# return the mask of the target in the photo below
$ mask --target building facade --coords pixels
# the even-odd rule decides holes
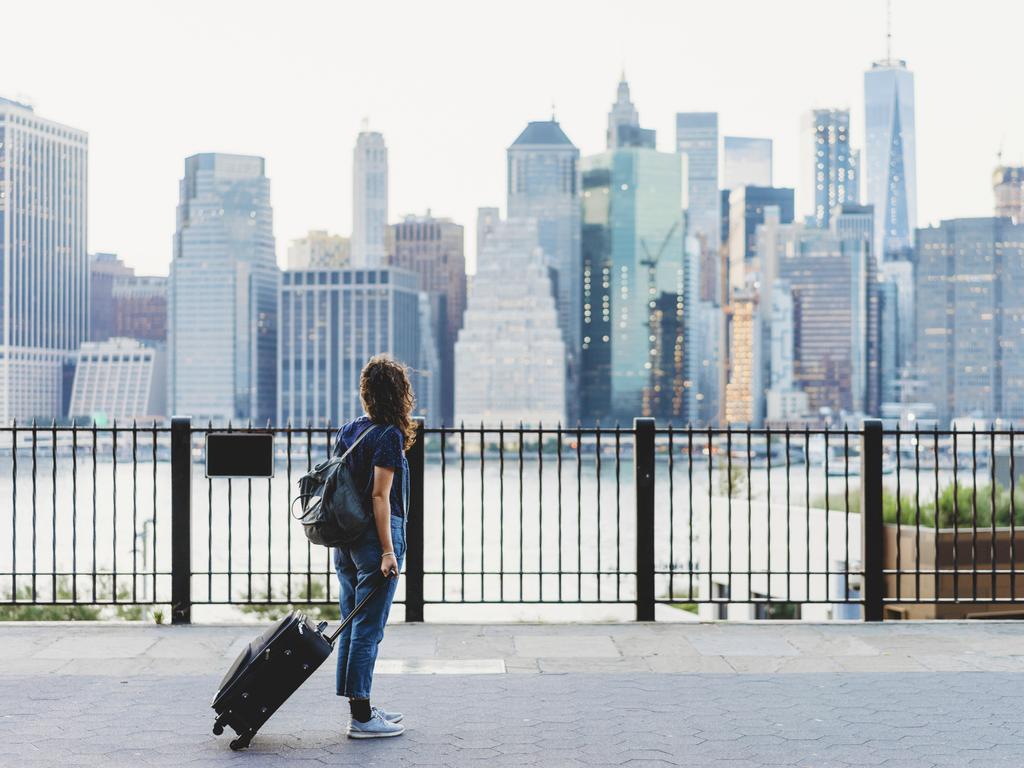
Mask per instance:
[[[530,122],[507,150],[507,211],[510,219],[531,218],[537,220],[538,238],[552,282],[563,340],[566,348],[567,386],[567,410],[570,419],[574,416],[581,338],[582,306],[582,268],[580,250],[579,150],[575,147],[555,120]]]
[[[859,202],[859,153],[850,146],[850,111],[845,109],[813,109],[805,116],[803,128],[803,182],[800,188],[802,201],[799,207],[802,214],[812,216],[818,227],[828,227],[832,210],[840,205]]]
[[[440,368],[436,371],[442,407],[431,415],[440,422],[452,425],[454,416],[454,345],[462,325],[466,302],[466,276],[463,226],[445,218],[434,218],[428,210],[425,216],[406,216],[402,222],[388,226],[387,239],[388,262],[393,266],[413,272],[419,276],[419,288],[429,294],[434,326],[428,331],[438,344],[439,362]]]
[[[135,339],[115,337],[104,341],[84,341],[77,354],[68,418],[101,424],[117,421],[123,424],[133,421],[163,420],[168,415],[166,405],[166,350],[162,343],[145,344]]]
[[[631,100],[629,86],[624,72],[617,87],[616,99],[608,115],[608,127],[606,137],[606,148],[610,150],[627,147],[638,147],[654,149],[656,145],[656,132],[652,129],[641,128],[637,109]]]
[[[101,341],[116,337],[161,342],[167,340],[167,277],[136,275],[134,269],[125,265],[115,254],[99,253],[90,257],[90,340]]]
[[[277,299],[279,272],[276,262],[269,180],[264,173],[264,160],[259,157],[206,152],[187,158],[181,184],[168,293],[169,406],[172,412],[220,422],[252,420],[257,424],[273,418],[276,410]]]
[[[723,160],[722,189],[731,189],[748,186],[769,187],[773,186],[773,144],[771,139],[763,138],[724,136],[723,141]]]
[[[353,155],[353,225],[351,243],[351,263],[355,268],[381,267],[386,262],[386,231],[388,220],[388,152],[382,133],[367,130],[365,126],[358,136]]]
[[[87,190],[88,138],[87,133],[38,116],[31,106],[0,98],[0,329],[0,423],[5,424],[14,419],[51,419],[63,416],[64,364],[87,336],[89,319],[89,268],[87,248]]]
[[[916,222],[916,160],[914,78],[903,60],[887,58],[873,63],[864,76],[865,110],[866,200],[875,210],[875,233],[873,250],[879,260],[902,258],[912,249]]]
[[[1024,413],[1024,226],[1007,218],[948,219],[937,226],[917,230],[915,286],[916,300],[916,371],[918,382],[917,398],[935,405],[937,418],[942,426],[959,417],[1020,419]]]
[[[282,424],[325,426],[329,423],[337,426],[364,413],[359,396],[360,373],[367,360],[376,354],[387,354],[410,367],[418,404],[417,415],[428,417],[421,407],[431,397],[421,398],[421,391],[430,392],[430,386],[420,374],[424,357],[421,348],[419,276],[409,271],[392,267],[372,269],[347,268],[337,269],[286,270],[282,275],[280,294],[280,315],[281,329],[278,356],[279,397],[276,418]]]
[[[350,265],[351,253],[351,239],[338,235],[333,235],[324,230],[310,230],[306,236],[293,240],[289,245],[287,252],[287,269],[343,268]]]
[[[995,201],[994,212],[995,217],[1010,217],[1019,223],[1024,221],[1024,167],[998,166],[993,174],[993,189]]]
[[[520,423],[556,425],[566,421],[565,353],[550,276],[539,243],[539,229],[535,218],[494,221],[492,232],[484,239],[470,293],[464,324],[455,347],[456,392],[455,397],[455,419],[469,427],[481,424],[514,426]]]
[[[702,246],[701,271],[714,273],[705,279],[716,287],[705,300],[719,301],[723,276],[718,273],[718,254],[721,240],[720,235],[719,149],[718,114],[714,112],[688,112],[676,114],[676,150],[683,158],[684,187],[683,206],[687,213],[687,233],[700,239]]]
[[[687,280],[682,211],[682,176],[678,155],[631,147],[582,159],[583,222],[582,229],[583,283],[583,317],[581,407],[586,422],[627,420],[641,414],[679,421],[691,416],[684,411],[689,400],[685,343]]]
[[[777,208],[779,224],[791,224],[794,219],[794,190],[790,188],[758,187],[743,187],[729,191],[728,282],[729,291],[744,290],[761,268],[756,239],[757,227],[764,223],[767,208]]]

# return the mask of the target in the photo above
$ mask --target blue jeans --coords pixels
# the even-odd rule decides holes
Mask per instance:
[[[381,587],[359,615],[341,633],[337,644],[338,656],[336,691],[338,695],[353,698],[369,698],[375,661],[399,578],[395,577]],[[359,601],[369,593],[378,578],[383,551],[375,526],[371,526],[363,536],[351,546],[335,548],[334,562],[339,580],[339,604],[342,618],[348,616]],[[399,571],[402,567],[406,551],[405,530],[405,518],[392,515],[391,520],[391,534]]]

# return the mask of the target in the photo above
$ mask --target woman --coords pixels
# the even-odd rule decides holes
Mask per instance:
[[[392,576],[341,634],[338,645],[337,695],[349,697],[351,716],[348,732],[349,738],[373,738],[397,736],[404,732],[401,714],[386,711],[370,705],[370,691],[379,642],[382,638],[406,550],[405,527],[409,493],[408,465],[405,455],[416,435],[411,416],[414,397],[405,367],[387,356],[379,355],[370,359],[361,372],[360,397],[366,414],[346,424],[339,430],[334,447],[335,455],[341,455],[354,444],[348,462],[355,479],[371,499],[374,523],[356,543],[335,549],[334,561],[340,584],[339,599],[342,617],[349,615],[360,600],[371,591],[380,574]]]

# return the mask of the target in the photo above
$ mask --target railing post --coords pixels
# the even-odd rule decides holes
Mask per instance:
[[[635,418],[634,423],[634,479],[636,500],[636,621],[653,621],[655,617],[655,567],[654,560],[655,538],[654,512],[655,468],[655,422],[653,418]]]
[[[190,417],[174,416],[171,421],[171,595],[171,624],[189,624],[191,620],[191,480],[192,469]]]
[[[865,621],[883,621],[884,578],[883,573],[884,553],[883,498],[883,434],[882,421],[868,418],[864,423],[861,450],[861,514],[863,579],[862,583],[863,617]]]
[[[423,622],[424,618],[424,439],[424,422],[421,418],[416,420],[417,429],[415,442],[408,452],[407,456],[410,474],[410,493],[408,517],[406,529],[407,547],[405,562],[405,621],[410,622]]]

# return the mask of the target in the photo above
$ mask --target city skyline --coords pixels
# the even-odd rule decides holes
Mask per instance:
[[[471,243],[476,207],[502,199],[501,155],[526,120],[548,119],[552,111],[585,156],[604,148],[606,112],[623,65],[644,125],[657,130],[659,150],[671,149],[676,112],[708,110],[720,113],[719,135],[763,136],[774,141],[776,186],[799,185],[800,115],[820,105],[851,108],[851,144],[864,149],[863,75],[885,52],[885,8],[880,0],[851,13],[837,3],[790,3],[784,11],[733,1],[713,7],[650,8],[614,22],[589,6],[570,4],[545,9],[546,30],[529,29],[542,53],[529,62],[502,60],[505,40],[466,31],[485,22],[482,9],[460,8],[461,23],[441,33],[459,37],[453,52],[434,38],[415,71],[374,58],[373,70],[363,66],[368,43],[338,31],[381,21],[383,10],[311,5],[272,28],[281,36],[339,42],[260,49],[274,22],[269,12],[227,4],[204,10],[204,29],[186,61],[168,55],[191,13],[154,10],[161,36],[144,32],[115,40],[95,24],[89,37],[74,32],[89,22],[77,7],[48,2],[13,10],[12,26],[25,32],[11,41],[9,54],[25,64],[0,73],[0,94],[32,100],[42,115],[90,132],[90,251],[114,251],[140,273],[167,273],[174,222],[166,212],[175,200],[181,158],[205,150],[265,156],[272,187],[278,262],[283,265],[287,244],[312,229],[351,233],[352,142],[364,117],[385,136],[390,152],[391,221],[428,207],[465,225]],[[1010,48],[990,45],[987,30],[1012,24],[1024,11],[1010,2],[979,5],[966,26],[952,3],[903,2],[893,3],[893,57],[906,60],[916,79],[918,227],[960,216],[991,213],[990,176],[1001,148],[1004,162],[1015,163],[1024,151],[1024,107],[1002,96],[998,74],[1013,66]],[[215,78],[198,78],[199,71],[227,71],[240,60],[248,61],[252,75],[235,83],[229,99]],[[389,14],[400,19],[397,34],[417,51],[426,43],[411,38],[421,10],[411,5]],[[844,36],[809,35],[812,25],[843,15]],[[42,40],[32,32],[54,15],[69,22]],[[442,99],[427,83],[444,82],[450,94],[472,93],[476,99]],[[267,94],[287,94],[286,109],[267,110]],[[603,47],[607,54],[599,61],[571,53]],[[943,149],[965,134],[972,137],[951,154]],[[721,30],[717,35],[687,35],[696,27]],[[491,66],[464,68],[467,54]],[[73,72],[60,64],[69,54],[79,62]],[[682,30],[686,45],[666,46]],[[951,38],[963,55],[947,56]],[[46,58],[55,44],[67,55]],[[758,78],[750,78],[749,62],[757,61]],[[127,56],[138,63],[127,72],[122,64]],[[130,97],[134,119],[123,119]],[[767,23],[787,17],[802,23]],[[720,60],[707,76],[707,61]],[[476,253],[466,249],[471,270]]]

